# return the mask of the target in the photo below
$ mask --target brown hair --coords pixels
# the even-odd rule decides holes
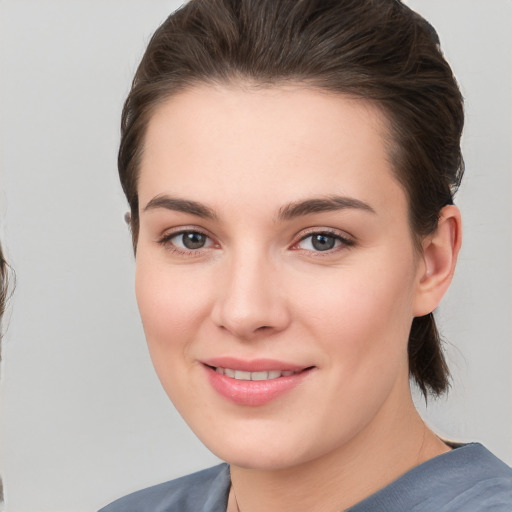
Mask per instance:
[[[5,259],[3,253],[1,245],[0,248],[0,363],[2,359],[1,356],[1,350],[2,330],[1,323],[6,306],[8,295],[9,284],[8,279],[8,265]],[[1,500],[1,493],[0,498]]]
[[[196,83],[227,83],[239,80],[265,86],[290,82],[299,83],[376,102],[386,115],[390,128],[389,152],[396,175],[408,197],[411,229],[416,242],[435,230],[442,207],[451,203],[463,173],[460,139],[464,119],[461,95],[450,68],[441,53],[436,32],[423,18],[397,0],[191,0],[166,20],[154,33],[137,71],[122,114],[122,133],[118,161],[120,179],[131,209],[131,225],[135,249],[138,235],[138,207],[137,180],[146,127],[155,108],[170,96]],[[433,314],[413,319],[409,340],[409,360],[410,374],[426,397],[429,392],[437,396],[447,389],[449,373],[441,348],[441,342]]]
[[[2,319],[5,312],[9,295],[10,286],[9,277],[9,272],[10,268],[4,257],[1,245],[0,246],[0,364],[2,360],[2,338],[3,334],[2,325]],[[0,505],[4,504],[4,495],[2,479],[0,475]]]
[[[2,360],[1,351],[1,344],[2,336],[1,323],[3,315],[5,311],[8,292],[8,286],[7,271],[8,269],[7,264],[4,258],[1,246],[0,247],[0,364]],[[3,485],[1,477],[0,478],[0,505],[4,503],[4,498]]]

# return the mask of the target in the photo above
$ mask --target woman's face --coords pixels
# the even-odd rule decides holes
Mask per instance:
[[[159,107],[149,124],[142,161],[139,186],[140,228],[137,251],[136,294],[151,355],[161,383],[181,414],[202,441],[223,460],[250,468],[284,468],[345,449],[386,427],[409,400],[407,344],[423,262],[415,253],[409,227],[406,196],[392,173],[384,142],[385,124],[380,113],[366,102],[301,87],[256,88],[199,86],[176,95]]]

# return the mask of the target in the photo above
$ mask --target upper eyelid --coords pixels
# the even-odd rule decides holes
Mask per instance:
[[[341,239],[346,240],[354,241],[355,237],[349,233],[345,231],[333,228],[319,227],[313,227],[301,231],[296,237],[296,243],[310,236],[317,234],[325,234],[337,237]]]
[[[175,236],[186,233],[199,233],[213,240],[215,238],[208,231],[202,228],[195,226],[181,226],[174,228],[170,228],[163,231],[161,235],[158,236],[158,240],[169,239]]]

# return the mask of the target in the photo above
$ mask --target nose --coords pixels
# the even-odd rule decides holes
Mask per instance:
[[[212,311],[212,317],[215,324],[240,339],[249,340],[271,335],[283,331],[289,324],[291,318],[287,300],[280,282],[280,271],[268,258],[254,253],[245,254],[226,262],[226,266],[218,277],[220,281],[217,298]]]

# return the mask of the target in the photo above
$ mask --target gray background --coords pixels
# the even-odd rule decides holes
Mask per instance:
[[[167,0],[0,0],[0,143],[0,235],[19,278],[5,341],[1,388],[1,472],[6,488],[7,512],[77,512],[94,510],[119,495],[215,463],[215,459],[190,433],[161,390],[148,356],[133,294],[133,261],[128,233],[122,218],[126,208],[116,175],[116,151],[120,110],[136,65],[152,31],[180,2]],[[512,460],[512,369],[512,239],[511,235],[512,99],[512,2],[508,0],[412,0],[408,3],[426,16],[438,30],[466,98],[468,120],[464,141],[468,175],[457,199],[465,220],[465,240],[454,284],[438,313],[448,344],[448,357],[455,378],[449,398],[429,405],[425,416],[438,432],[454,440],[480,440],[510,464]]]

